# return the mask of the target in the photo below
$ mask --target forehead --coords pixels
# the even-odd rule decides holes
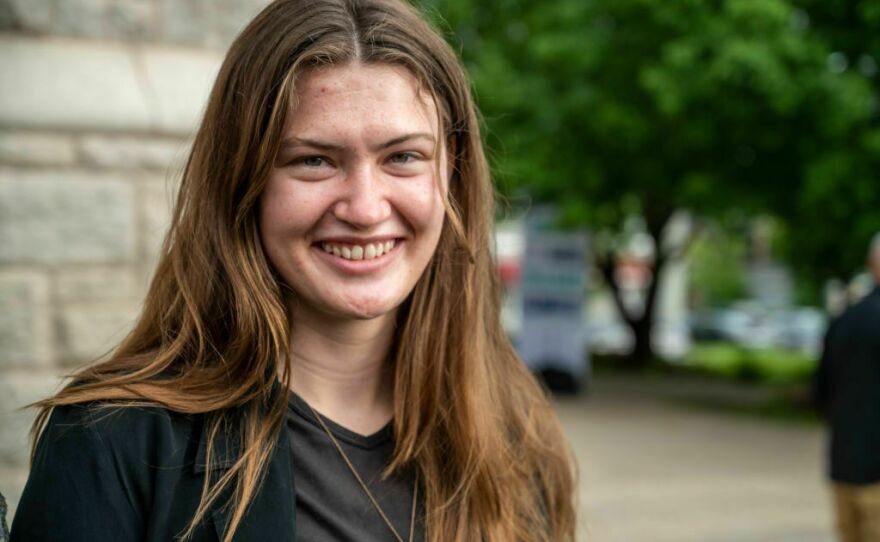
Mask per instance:
[[[438,120],[436,108],[430,94],[423,89],[416,77],[404,67],[385,64],[370,65],[348,64],[344,65],[311,69],[297,77],[293,99],[287,116],[286,131],[300,136],[302,132],[321,131],[338,131],[349,132],[353,130],[388,133],[409,130],[425,131],[436,135]]]

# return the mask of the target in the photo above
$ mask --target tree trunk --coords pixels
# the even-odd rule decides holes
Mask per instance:
[[[655,256],[653,264],[649,266],[651,273],[650,283],[646,286],[643,309],[640,313],[633,314],[624,304],[616,275],[617,263],[617,255],[610,249],[598,263],[598,267],[612,293],[615,304],[625,324],[630,328],[633,338],[633,348],[630,354],[623,360],[622,365],[627,368],[640,369],[647,367],[655,358],[652,336],[655,320],[655,313],[661,276],[668,262],[684,257],[695,235],[691,233],[681,246],[670,250],[661,243],[662,235],[673,213],[671,207],[651,216],[647,221],[647,233],[652,237],[655,247]]]
[[[634,343],[632,352],[626,359],[626,365],[633,368],[644,368],[649,365],[654,356],[654,350],[652,342],[652,331],[654,318],[646,313],[644,316],[631,323],[630,327],[633,333]]]
[[[640,314],[632,314],[623,303],[622,295],[615,274],[617,263],[616,255],[607,254],[599,266],[606,283],[610,288],[617,308],[625,324],[630,328],[633,338],[633,348],[631,352],[623,361],[623,365],[628,368],[639,369],[647,367],[655,357],[654,347],[652,341],[652,333],[655,319],[654,315],[659,287],[659,277],[665,266],[666,258],[659,254],[651,268],[651,278],[646,290],[643,309]]]

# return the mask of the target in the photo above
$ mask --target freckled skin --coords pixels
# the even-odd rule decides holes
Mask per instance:
[[[439,191],[447,188],[448,178],[436,179],[435,171],[447,172],[446,152],[438,128],[437,112],[428,95],[418,94],[416,81],[405,69],[384,65],[351,65],[312,70],[297,80],[298,106],[288,115],[284,138],[286,142],[279,154],[260,200],[260,237],[269,260],[296,296],[296,314],[343,320],[392,318],[398,306],[405,300],[432,257],[442,229],[444,212]],[[336,236],[366,237],[391,236],[403,239],[388,265],[374,273],[353,275],[328,264],[314,244],[320,240]],[[421,134],[385,148],[380,145],[408,134]]]

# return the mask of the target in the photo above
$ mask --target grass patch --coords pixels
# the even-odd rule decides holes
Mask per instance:
[[[714,375],[746,381],[773,384],[785,384],[808,381],[815,370],[817,363],[815,359],[800,352],[780,349],[749,349],[729,343],[702,343],[695,345],[685,359],[685,365]]]
[[[810,402],[810,379],[817,365],[816,360],[802,353],[781,349],[753,350],[726,343],[698,343],[684,360],[674,363],[658,358],[654,359],[639,370],[628,369],[624,359],[615,355],[592,355],[593,371],[595,375],[613,375],[657,382],[660,386],[675,387],[677,382],[684,383],[697,381],[706,383],[711,391],[712,381],[716,382],[721,393],[706,392],[707,387],[701,387],[701,393],[695,394],[688,392],[670,395],[669,400],[684,407],[711,411],[733,415],[791,423],[815,425],[821,423]],[[739,389],[745,393],[729,392]]]

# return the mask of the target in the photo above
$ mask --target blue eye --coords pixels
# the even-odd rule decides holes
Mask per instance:
[[[396,153],[390,156],[389,159],[390,162],[396,164],[407,164],[417,159],[413,153],[407,152],[399,152],[401,153]]]
[[[320,167],[326,164],[326,160],[320,156],[307,156],[298,160],[299,163],[308,167]]]

